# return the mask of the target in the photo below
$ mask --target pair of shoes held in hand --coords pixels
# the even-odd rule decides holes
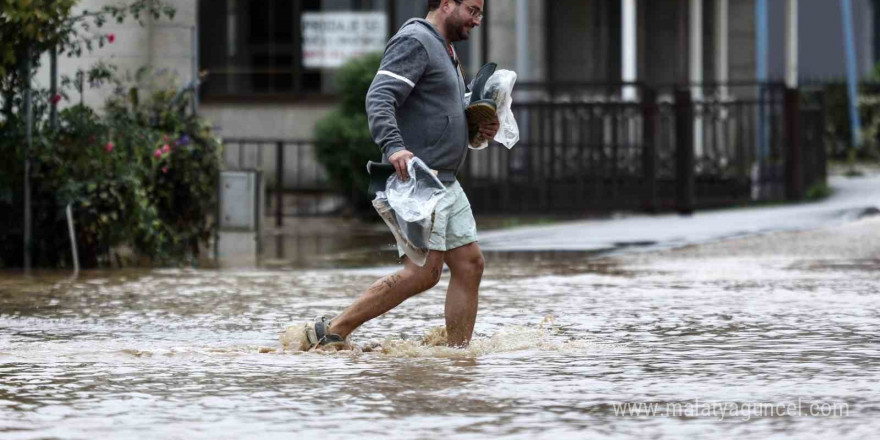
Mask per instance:
[[[466,108],[466,115],[467,119],[470,144],[474,146],[482,144],[487,139],[483,139],[480,129],[481,125],[496,118],[498,105],[490,90],[486,90],[486,84],[497,68],[497,64],[493,63],[488,63],[481,68],[475,78],[470,102]]]

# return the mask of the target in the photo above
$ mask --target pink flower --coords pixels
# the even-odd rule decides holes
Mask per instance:
[[[158,158],[162,156],[162,154],[163,154],[161,149],[157,149],[154,153],[154,158]]]
[[[171,149],[169,145],[167,144],[165,144],[162,148],[161,150],[163,154],[167,154],[170,153]]]
[[[163,174],[167,174],[168,170],[168,168],[167,167],[163,167],[162,170]]]
[[[114,33],[109,33],[107,37],[108,38],[108,42],[112,44],[115,40],[116,37]]]
[[[50,100],[51,103],[53,104],[57,104],[62,98],[60,94],[55,94]]]
[[[111,141],[107,143],[105,148],[108,153],[113,151],[112,150],[114,149],[115,145],[112,141]]]

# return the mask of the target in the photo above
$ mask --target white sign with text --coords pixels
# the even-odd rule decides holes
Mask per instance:
[[[302,14],[303,46],[303,67],[308,68],[337,68],[350,59],[371,52],[380,52],[384,50],[387,39],[387,15],[383,12],[308,12]]]

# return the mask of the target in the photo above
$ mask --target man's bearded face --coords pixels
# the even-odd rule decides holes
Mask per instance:
[[[475,25],[475,21],[470,12],[464,4],[456,4],[456,8],[447,21],[447,25],[446,34],[451,41],[461,41],[469,39],[471,31]]]

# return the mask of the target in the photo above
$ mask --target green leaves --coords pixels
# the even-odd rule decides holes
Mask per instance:
[[[315,136],[317,158],[328,172],[329,176],[343,192],[351,198],[351,202],[361,210],[369,210],[369,200],[367,196],[368,178],[365,167],[366,161],[380,159],[380,150],[372,140],[368,128],[365,101],[366,94],[381,61],[381,54],[370,54],[346,63],[337,73],[337,82],[340,99],[339,107],[316,124]]]
[[[198,252],[199,243],[211,237],[214,225],[208,220],[216,208],[216,183],[219,177],[222,145],[210,130],[208,122],[189,115],[166,110],[178,87],[173,81],[155,82],[163,74],[146,70],[139,76],[142,81],[132,82],[116,76],[111,69],[96,67],[93,74],[83,71],[79,78],[80,83],[101,79],[118,85],[101,116],[86,106],[71,106],[59,112],[59,128],[51,131],[46,123],[47,105],[35,107],[38,122],[35,127],[35,134],[39,140],[34,149],[34,199],[44,206],[73,204],[79,237],[88,265],[97,265],[109,250],[123,244],[157,265],[180,265]],[[20,194],[24,162],[15,159],[0,162],[0,209],[9,209],[9,194]],[[0,157],[15,158],[23,137],[24,125],[20,117],[0,123]],[[45,219],[39,228],[46,249],[53,240],[66,240],[66,225]],[[154,165],[152,154],[168,143],[169,150],[158,167]],[[48,102],[47,92],[40,92],[38,102]],[[67,87],[73,86],[77,79],[67,78]],[[156,90],[149,94],[135,92],[139,90]],[[108,142],[115,144],[111,150],[107,148]],[[0,260],[11,261],[3,254]]]

